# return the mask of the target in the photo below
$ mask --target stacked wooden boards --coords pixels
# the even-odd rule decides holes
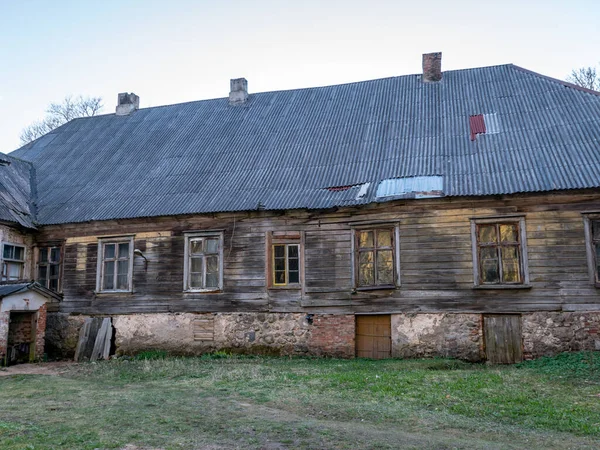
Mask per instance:
[[[77,361],[93,361],[109,358],[112,344],[113,328],[112,323],[110,318],[87,318],[84,323],[80,331],[79,339],[76,350],[74,360]]]

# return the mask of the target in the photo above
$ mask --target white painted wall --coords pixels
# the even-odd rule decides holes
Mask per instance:
[[[24,292],[14,294],[7,296],[0,300],[0,312],[17,311],[36,311],[49,300],[47,298],[34,291],[29,290]]]

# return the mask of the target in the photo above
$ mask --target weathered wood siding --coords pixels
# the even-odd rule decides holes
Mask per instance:
[[[589,280],[582,211],[600,211],[600,193],[579,192],[575,193],[527,195],[477,199],[441,199],[400,201],[332,211],[245,212],[221,214],[109,221],[44,227],[36,237],[38,242],[61,240],[65,241],[62,312],[97,313],[259,311],[327,312],[331,313],[406,312],[510,312],[600,309],[600,293]],[[530,289],[474,289],[470,218],[507,215],[524,213],[526,222]],[[353,291],[351,224],[388,221],[400,224],[401,287],[395,290]],[[183,293],[184,231],[224,230],[224,291],[216,294]],[[135,248],[141,250],[148,260],[135,256],[132,294],[96,294],[97,237],[135,234]],[[303,290],[276,290],[266,288],[266,234],[270,231],[302,231],[305,239],[305,282]]]

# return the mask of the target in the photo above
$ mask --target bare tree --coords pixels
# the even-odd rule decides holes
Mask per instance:
[[[51,103],[47,109],[45,118],[35,122],[23,129],[20,135],[21,144],[24,145],[36,139],[75,118],[95,116],[103,107],[101,97],[83,97],[81,95],[75,98],[68,96],[60,103]]]
[[[582,87],[596,91],[600,90],[600,75],[595,67],[584,67],[572,70],[571,74],[567,77],[567,81]]]

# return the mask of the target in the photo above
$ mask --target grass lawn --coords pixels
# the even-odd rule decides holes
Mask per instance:
[[[0,449],[99,448],[258,448],[273,449],[296,448],[374,448],[512,448],[517,449],[600,448],[600,352],[561,355],[510,367],[497,367],[446,360],[354,360],[207,356],[196,358],[160,358],[158,354],[145,354],[146,358],[69,365],[59,375],[16,375],[0,377]]]

